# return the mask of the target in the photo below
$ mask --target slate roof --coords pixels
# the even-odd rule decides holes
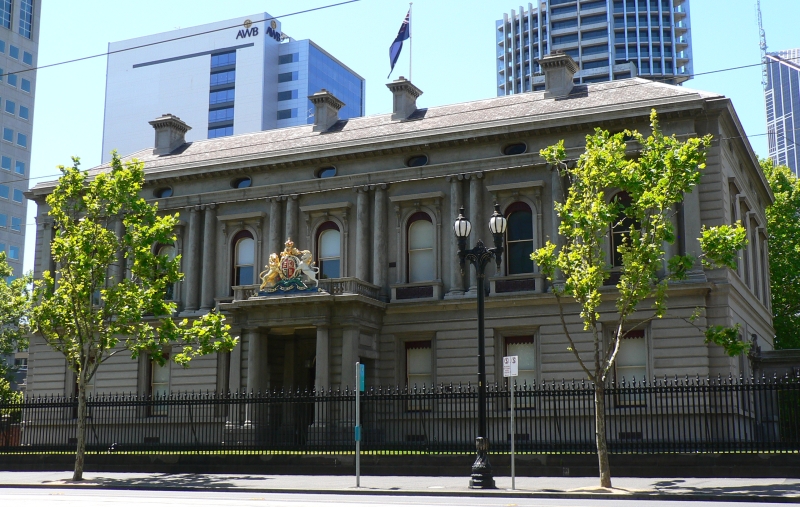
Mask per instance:
[[[455,104],[419,109],[407,121],[393,121],[390,114],[382,114],[340,121],[325,133],[313,132],[311,125],[270,130],[187,143],[168,155],[153,155],[151,148],[127,155],[125,159],[136,158],[145,163],[146,173],[150,174],[167,172],[172,168],[202,167],[233,160],[269,158],[299,152],[311,152],[338,146],[359,145],[396,138],[417,137],[442,132],[472,130],[497,124],[529,121],[546,117],[564,117],[575,111],[590,113],[592,109],[604,109],[622,106],[627,109],[646,104],[676,100],[697,100],[723,96],[638,78],[576,86],[568,98],[556,100],[543,98],[544,92],[532,92]],[[108,163],[94,168],[92,172],[106,170]],[[54,182],[43,182],[36,186],[51,186]]]

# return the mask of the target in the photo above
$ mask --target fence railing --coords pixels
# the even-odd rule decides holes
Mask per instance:
[[[338,453],[354,451],[355,396],[352,390],[317,392],[216,393],[179,393],[160,398],[132,395],[104,395],[88,398],[87,445],[88,452],[181,452]],[[605,390],[607,440],[610,453],[800,452],[800,376],[776,379],[690,378],[611,384]],[[441,385],[434,388],[374,388],[361,395],[362,450],[366,453],[473,453],[477,416],[477,391],[475,385]],[[587,382],[564,381],[519,386],[515,392],[515,442],[517,453],[594,453],[594,386]],[[18,403],[0,403],[0,453],[69,452],[75,450],[77,401],[71,397],[29,397]],[[510,392],[503,386],[491,386],[487,394],[488,435],[493,453],[510,451]]]

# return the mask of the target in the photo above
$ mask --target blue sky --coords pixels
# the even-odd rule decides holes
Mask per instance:
[[[261,12],[279,15],[330,4],[336,0],[313,0],[271,1],[241,0],[222,2],[218,0],[56,1],[45,0],[42,12],[39,63],[43,65],[105,52],[109,42]],[[417,103],[423,107],[481,99],[496,95],[494,22],[505,12],[518,8],[519,2],[500,0],[415,0],[413,14],[413,82],[425,92]],[[102,57],[38,71],[34,129],[32,139],[31,186],[56,176],[56,165],[70,163],[70,156],[81,156],[83,169],[99,164],[101,152],[106,59]],[[391,96],[387,89],[388,51],[408,8],[408,2],[397,0],[363,0],[355,3],[281,19],[284,32],[297,39],[311,38],[366,79],[366,114],[390,112]],[[754,0],[691,0],[694,73],[701,73],[760,62]],[[731,98],[756,152],[766,157],[766,144],[765,127],[760,68],[755,67],[700,76],[685,83],[688,87],[721,93]],[[799,0],[761,0],[769,50],[800,47],[800,36],[797,30]],[[28,227],[24,264],[25,271],[32,268],[35,227]],[[393,77],[408,75],[408,47],[404,48]],[[30,205],[27,222],[33,225],[36,205]]]

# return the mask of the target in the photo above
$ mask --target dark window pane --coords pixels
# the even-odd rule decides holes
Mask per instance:
[[[528,241],[523,241],[509,244],[507,262],[508,260],[508,275],[533,272],[533,261],[529,258],[533,251],[533,240]]]
[[[244,266],[237,268],[237,285],[253,285],[253,278],[254,270],[253,266]]]
[[[320,272],[321,278],[340,278],[340,259],[329,259],[321,261]]]
[[[532,212],[528,211],[517,211],[512,213],[508,218],[507,233],[508,241],[527,240],[533,238],[532,225]]]

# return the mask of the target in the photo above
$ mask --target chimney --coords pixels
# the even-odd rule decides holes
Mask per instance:
[[[327,131],[331,127],[339,120],[338,112],[345,104],[324,88],[308,97],[315,107],[313,130],[315,132]]]
[[[167,113],[149,122],[153,127],[155,131],[155,142],[153,152],[154,155],[160,155],[169,154],[177,148],[185,143],[185,133],[192,128],[178,117]]]
[[[538,61],[545,75],[545,89],[544,98],[562,98],[568,96],[573,87],[573,79],[575,74],[579,69],[578,65],[571,56],[561,53],[552,53],[541,58]]]
[[[407,118],[417,110],[416,100],[423,92],[402,76],[401,75],[398,79],[386,85],[393,94],[393,112],[391,118],[393,120],[402,120]]]

